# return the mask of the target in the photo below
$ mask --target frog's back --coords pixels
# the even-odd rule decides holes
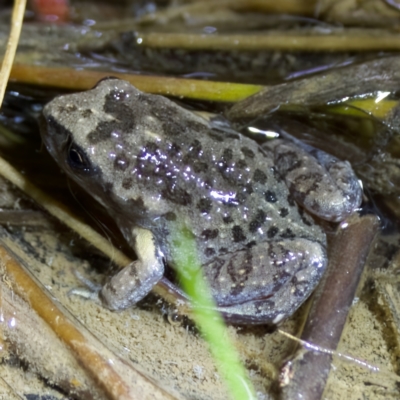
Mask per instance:
[[[93,185],[93,192],[108,208],[118,221],[123,230],[135,223],[150,229],[158,236],[163,236],[164,250],[168,259],[168,230],[176,221],[183,222],[192,232],[197,240],[203,264],[218,254],[252,246],[259,242],[292,238],[309,238],[324,243],[325,239],[320,229],[314,226],[310,217],[300,213],[284,184],[276,173],[270,157],[254,141],[235,132],[211,128],[206,120],[174,104],[166,98],[142,93],[126,82],[118,80],[108,80],[101,83],[83,98],[80,94],[68,96],[73,108],[67,113],[62,113],[69,104],[53,102],[51,114],[55,115],[59,107],[63,127],[67,127],[76,145],[85,150],[93,169],[102,172],[89,183],[85,181],[84,186]]]

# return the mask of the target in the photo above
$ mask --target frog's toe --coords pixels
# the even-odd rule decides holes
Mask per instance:
[[[99,302],[99,296],[100,288],[99,286],[98,290],[94,291],[88,288],[84,288],[80,287],[79,288],[75,288],[70,290],[67,295],[68,295],[68,297],[74,296],[78,296],[83,298],[97,302]]]
[[[71,289],[67,292],[68,297],[74,296],[78,296],[90,300],[99,301],[99,293],[101,289],[101,285],[95,283],[82,275],[79,271],[74,269],[73,273],[79,281],[85,285],[85,287],[79,287]]]
[[[163,273],[163,269],[156,269],[149,268],[142,262],[138,260],[131,263],[116,274],[104,285],[100,292],[100,297],[104,305],[111,310],[120,310],[125,309],[135,304],[146,296],[157,282],[161,279]]]

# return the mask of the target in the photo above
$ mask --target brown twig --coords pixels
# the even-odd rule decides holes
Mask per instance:
[[[136,370],[128,363],[122,360],[110,351],[81,327],[77,329],[77,323],[72,321],[50,300],[17,260],[10,250],[3,244],[0,248],[0,258],[2,266],[11,282],[15,292],[29,303],[32,308],[50,327],[55,334],[72,352],[78,362],[85,370],[95,383],[97,388],[102,391],[108,400],[124,400],[147,399],[171,400],[175,398],[164,390],[158,387]]]
[[[363,95],[383,91],[393,92],[400,89],[400,57],[394,56],[366,62],[362,64],[336,69],[310,77],[265,88],[258,93],[234,105],[227,113],[228,118],[235,120],[240,119],[252,119],[286,105],[297,105],[309,107],[341,101],[359,95]]]
[[[92,399],[106,400],[105,396],[96,387],[95,383],[87,377],[85,372],[62,342],[57,337],[44,320],[40,318],[26,302],[14,292],[12,287],[2,279],[0,283],[1,300],[0,304],[2,315],[1,333],[5,337],[8,347],[13,354],[17,354],[19,359],[30,366],[30,371],[38,374],[42,377],[71,395],[87,400]],[[10,399],[9,395],[2,397],[0,384],[0,399]],[[42,357],[46,354],[52,356]],[[61,364],[56,360],[62,360]]]
[[[362,217],[354,215],[341,224],[333,240],[329,253],[329,266],[314,296],[312,305],[301,337],[303,341],[312,343],[319,347],[327,349],[336,349],[363,270],[365,261],[379,226],[378,220],[375,216],[369,215]],[[282,389],[282,399],[297,399],[319,400],[322,395],[329,372],[332,358],[331,354],[326,354],[310,351],[306,352],[302,349],[294,360],[290,361],[290,381]]]

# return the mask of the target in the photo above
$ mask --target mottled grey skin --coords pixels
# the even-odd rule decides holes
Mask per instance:
[[[110,79],[101,82],[93,89],[83,93],[61,96],[50,102],[43,110],[45,122],[42,132],[43,139],[49,151],[67,173],[101,203],[105,206],[137,253],[138,259],[110,280],[101,291],[102,300],[111,309],[125,308],[143,298],[164,274],[164,263],[174,267],[172,234],[179,224],[184,224],[192,233],[197,245],[199,259],[219,309],[235,323],[276,323],[293,313],[309,295],[318,282],[327,264],[325,234],[306,213],[299,209],[274,164],[274,147],[263,149],[250,139],[232,131],[210,126],[206,120],[180,107],[166,98],[142,93],[124,80]],[[306,197],[314,196],[310,190]]]

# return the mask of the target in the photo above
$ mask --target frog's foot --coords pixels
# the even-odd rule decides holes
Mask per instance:
[[[121,310],[133,305],[146,296],[162,277],[164,273],[164,265],[160,256],[160,252],[156,247],[153,235],[150,231],[140,228],[134,228],[131,235],[134,239],[134,246],[139,259],[131,263],[116,274],[104,285],[100,292],[100,297],[106,307],[112,310]]]
[[[251,323],[255,324],[276,323],[289,316],[307,299],[319,281],[325,269],[327,262],[325,247],[321,243],[307,239],[300,238],[273,241],[258,244],[248,249],[220,256],[209,264],[204,266],[204,273],[209,283],[219,311],[223,312],[226,319],[234,323]]]
[[[148,269],[148,265],[138,260],[138,261],[133,262],[121,270],[108,281],[103,287],[100,292],[100,297],[104,305],[111,310],[121,310],[129,307],[135,304],[146,296],[161,277],[157,273],[152,275]]]
[[[77,296],[82,297],[86,299],[95,301],[99,303],[99,293],[101,289],[101,285],[96,284],[82,275],[78,270],[74,270],[73,273],[77,279],[85,285],[85,287],[80,287],[74,288],[69,291],[67,295],[70,296]]]
[[[280,175],[284,178],[291,193],[297,202],[311,213],[322,219],[337,222],[344,219],[360,206],[362,199],[362,188],[349,162],[340,160],[320,150],[315,149],[309,146],[277,139],[263,145],[264,149],[273,150],[275,165]]]

